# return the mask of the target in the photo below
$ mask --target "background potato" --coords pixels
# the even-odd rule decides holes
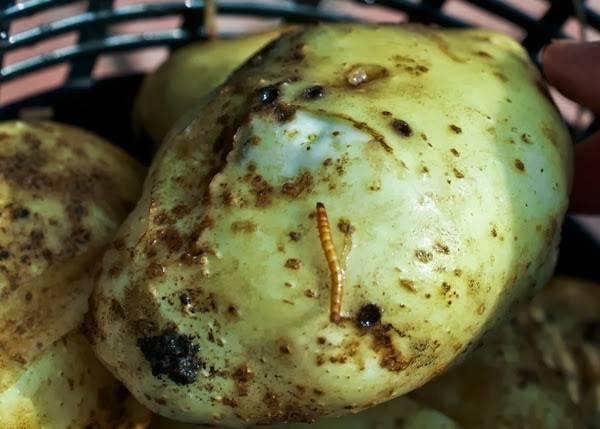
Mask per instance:
[[[92,267],[139,196],[144,170],[135,160],[103,140],[80,129],[49,122],[0,121],[0,423],[1,428],[23,428],[26,422],[31,427],[49,428],[84,427],[84,422],[93,422],[93,413],[97,413],[99,427],[112,427],[112,414],[123,407],[113,408],[116,399],[111,397],[118,385],[92,356],[91,351],[76,334],[62,338],[81,325],[93,284]]]
[[[512,323],[501,327],[499,332],[493,334],[482,349],[474,353],[464,362],[414,392],[411,396],[423,404],[439,411],[453,419],[465,429],[494,428],[517,428],[574,429],[583,427],[581,414],[569,397],[564,384],[557,373],[542,365],[541,356],[530,340],[530,332],[522,326]]]
[[[62,338],[45,350],[35,359],[10,387],[0,393],[0,426],[4,429],[54,429],[77,428],[120,429],[141,429],[148,426],[150,418],[149,413],[135,401],[115,378],[99,363],[85,339],[76,331]]]
[[[234,70],[258,50],[291,27],[282,27],[275,30],[225,39],[217,39],[190,44],[177,50],[155,71],[146,76],[140,89],[134,108],[134,125],[139,130],[143,130],[151,139],[156,148],[181,116],[226,79]]]
[[[285,35],[231,76],[197,113],[192,123],[160,150],[148,176],[142,200],[119,234],[119,246],[106,252],[93,306],[95,352],[140,401],[161,415],[189,422],[233,426],[307,420],[357,411],[411,391],[443,371],[504,314],[511,303],[547,282],[553,269],[570,182],[571,147],[567,132],[522,47],[504,35],[478,30],[436,30],[415,26],[324,25]],[[331,323],[328,312],[330,275],[316,229],[315,203],[325,203],[332,225],[332,238],[345,271],[341,324]],[[108,269],[115,265],[123,269],[112,275]]]
[[[519,321],[525,331],[529,333],[529,341],[535,345],[543,365],[561,376],[565,388],[572,400],[584,410],[587,428],[600,429],[600,285],[580,279],[565,277],[557,277],[535,299],[533,304],[524,311],[519,312]]]
[[[20,369],[24,368],[44,349],[80,324],[87,307],[87,300],[92,288],[91,267],[128,212],[132,209],[141,190],[143,170],[139,164],[123,152],[97,137],[80,129],[48,122],[32,122],[9,121],[0,123],[0,302],[0,392],[13,381]]]

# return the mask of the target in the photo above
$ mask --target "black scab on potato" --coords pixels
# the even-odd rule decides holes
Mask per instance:
[[[185,335],[181,335],[172,328],[168,328],[159,335],[139,338],[137,343],[142,353],[151,366],[152,374],[156,377],[160,377],[164,375],[177,384],[182,385],[190,384],[196,381],[199,370],[203,367],[203,363],[197,358],[196,354],[199,350],[199,346],[193,342],[192,337]]]

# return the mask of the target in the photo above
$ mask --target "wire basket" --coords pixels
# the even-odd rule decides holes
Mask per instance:
[[[206,3],[201,0],[160,1],[92,0],[0,0],[0,97],[10,95],[0,108],[0,119],[40,116],[86,128],[119,145],[143,161],[149,161],[148,146],[138,144],[132,130],[130,118],[134,99],[145,70],[152,68],[173,49],[207,37],[203,16]],[[412,21],[448,27],[486,26],[509,33],[522,43],[536,64],[542,48],[553,39],[575,37],[581,34],[579,24],[584,23],[592,37],[600,39],[600,0],[279,0],[235,1],[221,0],[217,4],[221,33],[225,36],[276,23],[312,23],[322,21]],[[600,256],[600,244],[578,223],[569,218],[564,226],[561,256],[558,267],[559,272],[600,281],[600,272],[594,268]],[[567,122],[578,137],[600,127],[600,120],[589,117],[583,127],[575,121],[573,114]],[[140,54],[154,52],[153,61],[138,69]],[[52,71],[52,81],[47,82]]]

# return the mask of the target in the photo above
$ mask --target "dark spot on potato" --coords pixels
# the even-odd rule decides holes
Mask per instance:
[[[523,162],[521,160],[517,159],[515,159],[514,164],[517,169],[521,171],[523,171],[525,170],[525,166]]]
[[[301,238],[302,237],[301,233],[293,231],[288,234],[291,241],[298,242]]]
[[[532,143],[531,139],[531,135],[527,134],[528,133],[523,133],[521,136],[522,141],[528,144],[530,144]]]
[[[501,81],[505,83],[509,81],[508,77],[504,74],[500,72],[496,71],[493,74]]]
[[[356,317],[356,323],[358,327],[362,328],[367,329],[371,328],[377,324],[381,321],[381,310],[377,305],[373,304],[365,304],[359,311]]]
[[[387,69],[379,65],[373,64],[357,64],[350,67],[345,74],[346,81],[350,87],[358,87],[362,85],[388,76],[388,72]]]
[[[450,151],[454,156],[459,157],[460,155],[460,153],[455,148],[451,148]]]
[[[459,170],[456,168],[454,168],[453,171],[455,177],[461,179],[465,177],[463,173]]]
[[[296,270],[300,269],[302,264],[300,260],[295,258],[291,258],[287,260],[285,264],[285,267],[291,269]]]
[[[253,222],[249,220],[246,220],[242,221],[236,221],[231,224],[231,230],[234,232],[243,232],[248,233],[253,232],[257,229],[257,225]]]
[[[415,283],[413,280],[407,279],[400,279],[399,282],[400,285],[404,288],[411,292],[416,292]]]
[[[433,248],[436,252],[444,254],[449,254],[450,252],[450,250],[448,246],[442,242],[440,241],[436,241],[434,244]]]
[[[195,344],[191,336],[182,335],[172,328],[167,328],[163,332],[156,336],[143,337],[138,339],[137,344],[145,358],[150,364],[153,376],[160,378],[165,375],[174,382],[179,385],[187,385],[195,382],[199,371],[204,365],[195,354],[199,351],[199,346]]]
[[[147,277],[151,279],[154,278],[161,276],[166,272],[165,268],[163,265],[153,262],[147,267],[146,272]]]
[[[430,252],[420,249],[416,250],[415,253],[416,259],[423,263],[427,263],[431,262],[433,258],[433,254]]]
[[[387,111],[383,111],[380,113],[384,116],[391,116],[392,114],[391,112]]]
[[[296,198],[300,196],[303,192],[309,191],[312,185],[313,181],[312,176],[307,172],[303,172],[297,177],[293,181],[289,181],[283,184],[281,190],[282,194],[291,198]]]
[[[305,88],[303,92],[303,97],[309,100],[312,100],[320,98],[324,95],[325,91],[323,86],[319,85],[316,85]]]
[[[413,133],[412,129],[409,124],[405,121],[400,119],[394,119],[391,123],[392,128],[398,132],[401,135],[405,137],[409,137],[413,135]]]
[[[11,256],[9,252],[6,249],[0,248],[0,261],[2,261],[7,259]]]
[[[192,301],[191,297],[186,293],[184,292],[179,295],[179,299],[181,304],[185,306],[191,305]]]
[[[460,134],[462,133],[462,129],[458,126],[454,124],[450,124],[449,126],[450,130],[456,134]]]
[[[285,344],[283,345],[281,345],[279,349],[282,354],[287,354],[287,355],[291,354],[291,349],[289,345]]]
[[[239,318],[240,314],[238,307],[232,304],[227,307],[227,313],[231,316],[235,318]]]
[[[340,219],[337,225],[339,230],[343,233],[346,234],[351,234],[355,232],[356,228],[351,224],[349,219],[345,218],[340,218]]]
[[[11,212],[11,218],[14,220],[19,220],[28,218],[30,216],[30,212],[28,208],[20,206],[20,207],[13,208]]]
[[[497,237],[498,235],[496,228],[492,228],[491,231],[492,238],[493,237]]]
[[[489,53],[479,50],[481,51],[476,51],[476,55],[477,55],[484,58],[494,58]]]
[[[324,345],[326,342],[326,338],[322,337],[318,337],[317,339],[317,343],[321,345]]]
[[[279,85],[269,85],[258,90],[257,99],[259,103],[263,105],[267,105],[271,104],[275,102],[279,96],[280,92],[278,86]]]

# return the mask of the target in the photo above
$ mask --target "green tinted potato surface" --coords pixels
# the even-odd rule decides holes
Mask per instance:
[[[209,423],[235,427],[289,421],[307,421],[359,411],[416,389],[447,368],[503,316],[510,305],[547,282],[553,270],[570,183],[571,146],[566,129],[524,50],[509,37],[483,30],[439,30],[413,26],[320,25],[284,35],[239,69],[197,111],[193,120],[161,148],[150,171],[141,200],[105,257],[93,301],[94,350],[140,401],[159,414],[192,423]],[[344,271],[341,324],[329,322],[330,272],[316,226],[315,203],[324,203],[331,223],[331,238]]]

